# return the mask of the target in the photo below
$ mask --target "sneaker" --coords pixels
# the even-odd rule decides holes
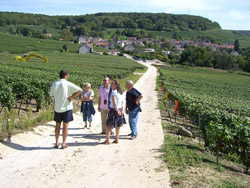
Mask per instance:
[[[131,136],[130,140],[134,140],[138,137],[134,135],[132,136]]]
[[[132,136],[132,133],[131,133],[126,136]]]
[[[84,128],[85,130],[87,127],[87,125],[85,125]]]
[[[105,135],[107,133],[105,132],[101,132],[100,135]]]

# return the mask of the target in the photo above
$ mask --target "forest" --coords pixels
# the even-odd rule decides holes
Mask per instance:
[[[197,31],[204,31],[208,30],[221,29],[220,25],[216,22],[212,22],[211,20],[199,16],[185,15],[178,15],[162,13],[103,13],[89,14],[77,16],[52,16],[37,14],[33,14],[10,12],[0,12],[0,26],[15,25],[36,25],[54,28],[59,29],[63,29],[69,26],[76,29],[80,27],[84,27],[88,30],[95,31],[105,31],[106,28],[123,28],[140,29],[144,29],[148,31],[188,31],[192,30]]]

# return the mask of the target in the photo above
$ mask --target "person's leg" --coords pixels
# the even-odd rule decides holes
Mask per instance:
[[[102,133],[106,133],[106,126],[107,128],[106,124],[108,112],[108,110],[102,109],[101,110],[101,114],[102,128]]]
[[[59,139],[60,131],[61,123],[56,123],[55,132],[56,146],[57,148],[59,144]]]
[[[132,133],[133,136],[137,136],[137,125],[139,114],[138,108],[137,108],[132,111],[131,112],[131,123],[130,121],[131,125]]]
[[[118,143],[119,139],[120,129],[121,128],[117,126],[116,129],[116,135],[114,143]]]
[[[87,112],[85,106],[84,106],[83,110],[82,114],[83,112],[83,120],[85,124],[85,127],[83,128],[87,128]]]
[[[107,126],[106,131],[106,141],[103,143],[109,144],[110,142],[110,135],[111,127],[109,126]]]
[[[68,122],[63,122],[63,144],[62,145],[64,149],[67,145],[66,146],[66,141],[68,134]]]
[[[130,125],[131,135],[132,133],[132,119],[133,115],[132,117],[132,111],[128,111],[129,127]]]
[[[90,107],[87,112],[88,121],[89,123],[89,127],[91,127],[92,119],[92,115],[91,114]]]

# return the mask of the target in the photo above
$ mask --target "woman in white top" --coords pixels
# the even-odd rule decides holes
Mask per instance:
[[[109,144],[110,142],[110,133],[112,128],[115,128],[116,130],[116,136],[114,141],[112,142],[114,143],[118,143],[119,138],[120,128],[124,124],[126,124],[125,118],[123,112],[123,107],[122,90],[118,81],[114,79],[111,85],[112,91],[110,98],[111,103],[110,104],[110,110],[108,116],[106,126],[107,124],[106,134],[106,138],[105,142],[102,143],[105,144]]]

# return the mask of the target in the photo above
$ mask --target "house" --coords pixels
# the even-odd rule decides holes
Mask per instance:
[[[142,38],[140,39],[139,40],[139,41],[149,43],[147,42],[152,42],[152,38]]]
[[[43,34],[43,36],[52,37],[52,34],[50,33],[47,33]]]
[[[125,40],[121,41],[123,42],[125,46],[128,45],[132,45],[133,43],[133,41]]]
[[[171,51],[166,51],[162,50],[162,54],[163,53],[167,55],[170,55],[171,53]]]
[[[240,55],[239,54],[237,51],[233,51],[229,54],[236,56]]]
[[[95,42],[96,46],[99,47],[106,48],[107,45],[108,47],[108,43],[104,42]]]
[[[85,41],[85,37],[81,35],[80,35],[78,39],[79,43],[79,44],[83,44]]]
[[[131,45],[129,45],[125,47],[124,50],[125,51],[131,51],[135,50],[135,47]]]
[[[127,40],[130,41],[137,41],[137,37],[127,37]]]
[[[137,41],[133,43],[135,44],[133,45],[141,47],[145,47],[146,46],[142,43],[144,42],[138,41]]]
[[[155,40],[154,41],[155,44],[160,44],[161,42],[161,40],[159,39],[157,39]]]
[[[152,48],[146,48],[145,51],[145,53],[151,53],[156,51]]]
[[[84,43],[79,47],[78,52],[81,53],[86,54],[90,54],[93,48],[92,44],[86,44]]]
[[[125,43],[122,41],[117,41],[116,45],[123,47],[125,46]]]
[[[110,49],[106,52],[110,55],[118,55],[120,52],[120,50],[114,49]]]

